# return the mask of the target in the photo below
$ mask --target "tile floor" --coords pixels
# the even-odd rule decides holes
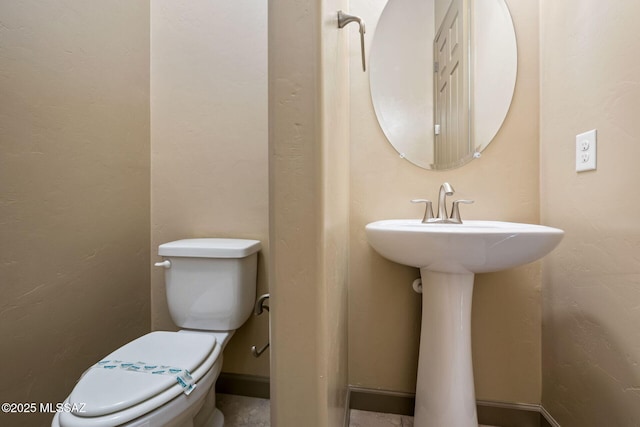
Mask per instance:
[[[225,417],[225,427],[269,427],[270,423],[270,413],[269,400],[249,397],[223,394],[217,394],[218,407],[223,413]],[[413,417],[398,415],[356,410],[350,410],[350,418],[349,427],[413,427]],[[492,426],[480,426],[478,427],[490,427]]]
[[[262,399],[242,396],[223,394],[216,394],[217,406],[222,412],[225,418],[225,427],[270,427],[270,401],[267,399]]]
[[[374,412],[357,410],[351,409],[350,414],[349,427],[413,427],[413,417],[400,415]]]

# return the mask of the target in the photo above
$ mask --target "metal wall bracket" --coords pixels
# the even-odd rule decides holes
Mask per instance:
[[[257,358],[261,356],[261,355],[270,345],[269,341],[267,344],[265,344],[262,348],[258,349],[257,348],[255,345],[251,347],[251,352],[253,356]]]
[[[267,313],[270,309],[269,306],[264,303],[270,298],[270,294],[267,293],[260,296],[257,300],[254,306],[254,315],[257,316],[261,315],[266,309]],[[251,347],[251,352],[253,356],[257,358],[271,345],[268,341],[266,344],[259,349],[255,345]]]
[[[365,48],[364,36],[365,32],[365,24],[363,20],[359,17],[351,15],[346,14],[341,10],[337,12],[338,22],[338,28],[342,29],[343,27],[352,22],[357,22],[359,26],[360,37],[362,58],[362,65],[363,71],[366,71]]]

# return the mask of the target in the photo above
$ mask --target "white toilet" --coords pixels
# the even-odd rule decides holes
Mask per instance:
[[[261,248],[260,242],[255,240],[206,238],[181,240],[160,245],[158,254],[165,260],[155,265],[164,268],[169,311],[176,325],[184,329],[178,332],[152,332],[125,345],[102,359],[84,373],[64,403],[72,411],[56,413],[51,426],[71,427],[158,426],[190,427],[195,426],[221,427],[225,424],[223,415],[215,406],[215,383],[222,366],[222,353],[233,332],[241,326],[251,314],[256,294],[257,253]]]

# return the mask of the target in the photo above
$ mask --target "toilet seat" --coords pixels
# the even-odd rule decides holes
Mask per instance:
[[[84,413],[61,413],[59,419],[61,426],[110,426],[122,424],[139,417],[156,409],[175,398],[184,394],[184,390],[174,376],[129,371],[122,369],[105,369],[95,365],[84,373],[65,403],[76,404],[83,407]],[[143,336],[129,343],[110,354],[104,360],[119,360],[129,362],[143,362],[150,365],[165,365],[186,369],[190,372],[197,391],[193,392],[193,400],[207,390],[198,390],[197,384],[203,379],[205,389],[212,383],[204,376],[211,372],[221,353],[222,347],[213,334],[181,332],[166,332],[158,331]],[[191,395],[186,397],[190,401]]]

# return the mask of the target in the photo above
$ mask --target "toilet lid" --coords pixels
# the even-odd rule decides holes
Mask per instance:
[[[69,404],[83,404],[84,412],[76,414],[85,417],[92,417],[106,415],[126,409],[163,392],[177,384],[176,377],[171,375],[156,375],[146,372],[137,372],[121,369],[106,369],[96,366],[87,371],[81,378],[69,397]],[[130,362],[161,366],[162,365],[185,369],[192,373],[204,362],[216,347],[216,340],[214,336],[206,334],[167,332],[159,331],[147,334],[125,345],[107,356],[103,360]],[[194,376],[194,382],[200,380]]]

